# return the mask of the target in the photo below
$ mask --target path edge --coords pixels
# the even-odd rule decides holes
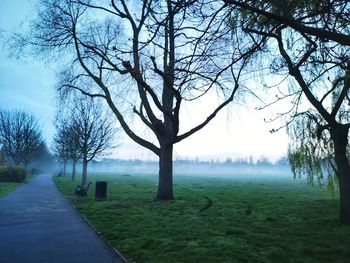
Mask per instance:
[[[80,213],[77,208],[70,200],[67,196],[63,195],[63,194],[58,188],[53,178],[53,176],[51,176],[51,180],[52,180],[55,186],[58,191],[62,196],[70,205],[84,222],[102,239],[107,246],[109,248],[121,258],[125,263],[129,263],[125,256],[122,255],[117,249],[112,246],[111,242],[106,239],[93,225],[84,214]]]

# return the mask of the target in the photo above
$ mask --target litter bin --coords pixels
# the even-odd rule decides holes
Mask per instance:
[[[95,193],[95,200],[100,200],[98,201],[105,200],[106,200],[107,192],[107,182],[105,181],[98,181],[96,182]]]

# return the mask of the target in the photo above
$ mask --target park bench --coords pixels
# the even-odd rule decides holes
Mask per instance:
[[[85,184],[81,186],[77,186],[75,189],[75,195],[78,197],[87,196],[87,192],[91,184],[91,182],[86,182]]]

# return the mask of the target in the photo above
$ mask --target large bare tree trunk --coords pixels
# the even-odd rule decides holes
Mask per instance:
[[[82,185],[85,185],[87,181],[87,172],[88,162],[86,158],[83,158],[83,162],[82,175]]]
[[[339,177],[339,181],[340,201],[340,223],[350,225],[350,178],[349,174],[350,172],[350,167],[347,174],[341,175]]]
[[[350,225],[350,166],[349,161],[346,154],[346,150],[348,143],[348,128],[343,125],[338,125],[333,129],[331,129],[331,136],[333,140],[334,144],[335,154],[335,160],[337,168],[337,175],[339,183],[340,212],[340,221],[342,224],[346,224]]]
[[[157,195],[157,199],[160,200],[170,200],[174,199],[173,194],[173,145],[171,144],[170,144],[161,145],[159,160],[159,179]]]

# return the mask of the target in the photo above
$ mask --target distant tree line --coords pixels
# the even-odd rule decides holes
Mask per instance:
[[[45,142],[42,136],[42,132],[35,116],[24,111],[16,110],[4,110],[0,109],[0,143],[4,147],[6,163],[9,165],[22,165],[26,168],[35,161],[39,161],[46,158],[50,155]]]
[[[265,157],[261,157],[254,161],[252,156],[247,158],[238,158],[236,159],[228,158],[225,160],[213,159],[209,161],[204,161],[197,158],[192,159],[190,158],[186,158],[184,159],[178,158],[174,160],[174,164],[181,165],[204,165],[227,166],[233,166],[231,167],[238,166],[288,166],[288,168],[290,164],[287,157],[282,157],[273,163],[269,159]],[[157,165],[158,161],[135,159],[127,159],[129,160],[121,159],[106,159],[101,159],[103,160],[93,162],[94,165],[101,165],[101,166],[114,164],[117,165],[128,165],[132,166],[149,165]]]

